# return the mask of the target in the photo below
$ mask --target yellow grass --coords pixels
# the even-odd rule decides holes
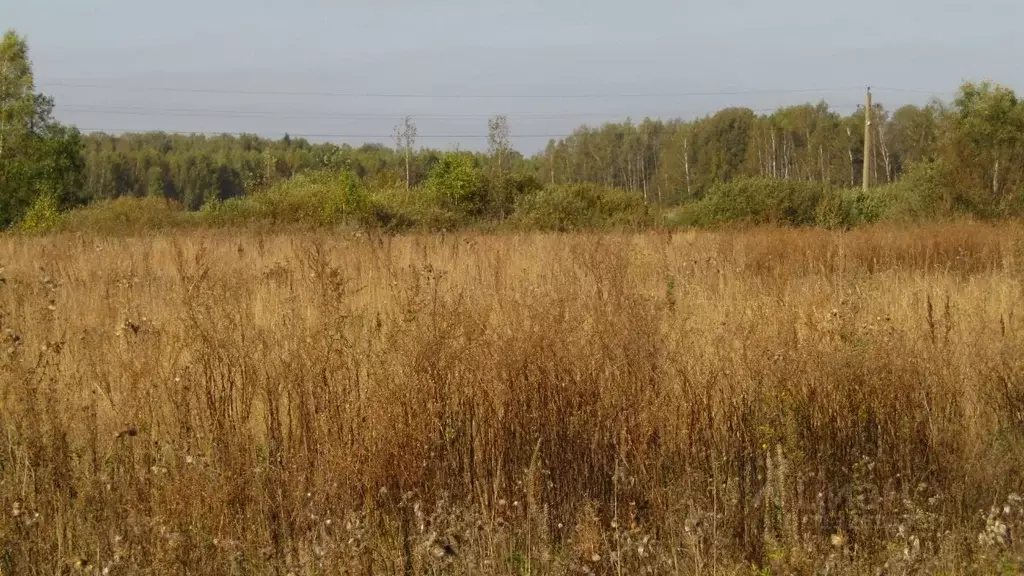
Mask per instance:
[[[906,230],[883,228],[844,233],[763,229],[743,232],[618,235],[477,235],[392,237],[204,232],[118,239],[84,236],[0,239],[0,568],[3,574],[661,574],[794,573],[1014,573],[1022,567],[1024,464],[1024,232],[1015,226],[948,225]]]

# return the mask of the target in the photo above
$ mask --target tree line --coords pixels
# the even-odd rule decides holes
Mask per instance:
[[[544,185],[589,184],[635,192],[651,203],[674,205],[702,198],[714,184],[749,177],[816,182],[840,189],[862,186],[865,121],[863,109],[844,116],[823,102],[782,108],[770,114],[758,114],[747,108],[730,108],[694,121],[649,119],[580,127],[567,137],[550,141],[545,150],[529,158],[510,149],[508,122],[501,117],[492,120],[489,152],[466,153],[483,175],[516,175]],[[446,152],[415,147],[414,122],[404,119],[396,146],[313,144],[297,138],[270,140],[252,136],[181,136],[160,133],[85,136],[85,197],[95,199],[158,194],[195,210],[211,197],[223,199],[246,193],[310,169],[347,170],[374,186],[421,186]],[[997,204],[1020,193],[1024,168],[1024,106],[1012,91],[994,84],[965,84],[952,104],[934,101],[924,106],[907,105],[890,112],[880,104],[873,105],[871,132],[874,153],[867,160],[873,185],[893,184],[916,166],[940,166],[951,185]]]
[[[712,184],[749,176],[822,182],[839,187],[859,187],[863,173],[864,111],[842,116],[824,103],[787,107],[765,116],[744,108],[731,108],[694,121],[645,119],[641,122],[608,123],[598,127],[582,126],[566,138],[550,141],[545,151],[528,158],[510,149],[508,121],[498,117],[489,121],[492,144],[488,153],[467,153],[483,173],[503,171],[531,177],[543,184],[590,184],[638,192],[648,201],[669,205],[700,198]],[[415,148],[415,119],[405,118],[400,125],[396,147],[375,143],[358,146],[311,143],[301,138],[264,139],[253,135],[231,136],[176,135],[158,132],[120,135],[94,134],[84,137],[85,191],[90,200],[160,194],[195,210],[212,197],[223,199],[237,196],[311,169],[348,170],[375,186],[419,186],[445,153],[437,149]],[[890,114],[881,104],[874,107],[876,152],[870,160],[876,184],[897,181],[909,165],[937,157],[939,125],[946,108],[937,101],[925,107],[905,106]]]
[[[781,108],[765,115],[746,108],[729,108],[693,121],[644,119],[577,128],[569,137],[550,141],[544,150],[527,158],[512,148],[509,121],[501,115],[490,120],[487,152],[455,152],[417,147],[415,118],[406,117],[396,126],[393,146],[375,142],[358,146],[313,143],[301,138],[266,139],[254,135],[230,136],[177,135],[159,132],[84,135],[53,120],[53,100],[36,92],[25,39],[9,30],[0,46],[0,226],[13,224],[41,197],[61,208],[126,197],[159,197],[195,211],[208,204],[260,192],[302,173],[316,171],[344,173],[359,180],[365,188],[418,190],[456,185],[448,196],[474,205],[477,213],[505,218],[523,194],[549,187],[584,185],[627,192],[648,204],[669,207],[700,201],[720,185],[747,179],[810,183],[838,190],[860,187],[865,162],[873,185],[890,185],[908,179],[942,197],[949,207],[983,215],[1016,213],[1024,194],[1024,105],[1012,90],[992,83],[965,83],[950,104],[935,100],[924,106],[907,105],[892,111],[874,104],[869,132],[874,144],[871,158],[864,158],[865,110],[843,115],[823,102]]]

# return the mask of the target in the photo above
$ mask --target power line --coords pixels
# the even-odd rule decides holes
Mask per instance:
[[[943,91],[936,91],[908,88],[903,88],[881,87],[872,86],[872,90],[877,92],[880,91],[886,92],[905,93],[918,94],[934,96],[947,96],[956,94],[956,92],[947,90]]]
[[[132,116],[210,117],[219,118],[271,118],[294,119],[401,119],[408,115],[416,119],[480,119],[493,117],[493,114],[443,113],[409,114],[379,113],[343,113],[297,114],[291,112],[231,110],[223,110],[199,108],[166,108],[123,106],[83,105],[57,105],[58,110],[77,112],[87,112],[99,115]],[[505,116],[515,119],[556,119],[602,117],[627,117],[631,115],[612,112],[578,112],[576,113],[519,114]],[[843,104],[829,107],[832,111],[855,108],[856,104]],[[676,116],[697,114],[692,110],[679,110],[671,113]],[[751,109],[757,113],[773,112],[780,108],[769,108]]]
[[[785,89],[752,89],[678,92],[592,93],[562,94],[448,94],[382,92],[283,91],[200,88],[192,88],[122,84],[103,84],[92,82],[80,82],[56,80],[39,82],[40,86],[109,90],[239,95],[280,96],[347,97],[450,99],[594,99],[617,98],[671,98],[713,96],[817,93],[861,91],[862,87],[836,87]]]
[[[94,105],[57,105],[58,109],[80,112],[90,112],[98,114],[160,116],[207,116],[231,118],[265,118],[263,117],[294,119],[399,119],[409,116],[418,119],[483,119],[493,117],[493,114],[443,113],[408,114],[384,113],[344,113],[296,114],[291,112],[228,110],[181,108],[120,107]],[[615,113],[593,112],[584,113],[516,114],[504,115],[509,118],[528,119],[552,119],[617,115]]]
[[[106,133],[148,133],[156,132],[173,135],[202,136],[212,137],[221,136],[232,136],[259,135],[252,132],[218,131],[181,131],[156,129],[142,130],[135,128],[79,128],[80,132],[87,134]],[[278,138],[288,136],[297,138],[320,139],[388,139],[393,138],[394,134],[356,133],[305,133],[277,132],[272,135]],[[579,131],[565,133],[542,133],[510,134],[510,138],[516,139],[557,138],[566,138],[579,135]],[[485,139],[489,136],[485,134],[419,134],[417,138],[430,139],[446,138],[451,139]],[[778,109],[764,109],[760,112],[774,111]],[[273,137],[268,134],[262,137]],[[592,128],[594,132],[600,128]]]
[[[214,137],[219,136],[260,136],[251,132],[207,131],[180,131],[158,130],[144,130],[120,128],[79,128],[80,132],[87,134],[108,133],[106,134],[121,133],[143,134],[156,132],[173,135],[198,136]],[[310,133],[300,133],[280,132],[272,135],[264,135],[265,138],[275,137],[279,138],[287,136],[294,138],[325,139],[334,138],[332,139],[360,138],[365,139],[392,138],[393,134],[364,134],[324,133],[320,134]],[[464,139],[488,138],[487,134],[418,134],[417,139],[455,138]],[[574,135],[570,133],[564,134],[511,134],[510,138],[564,138]]]

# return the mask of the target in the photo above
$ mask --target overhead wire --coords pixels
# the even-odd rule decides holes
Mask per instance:
[[[164,108],[127,106],[81,105],[57,105],[58,109],[75,112],[86,112],[102,115],[197,117],[232,118],[273,118],[318,120],[337,119],[400,119],[408,116],[415,119],[472,119],[493,118],[495,114],[441,113],[409,114],[381,113],[312,113],[298,114],[288,111],[211,109],[207,108]],[[630,117],[630,114],[602,111],[580,112],[535,114],[505,114],[506,118],[521,119],[558,119],[600,117]],[[699,113],[692,110],[678,110],[671,113],[674,117]],[[776,111],[779,107],[751,109],[755,114]],[[839,110],[856,106],[855,104],[843,104],[829,107],[833,110]],[[659,114],[653,115],[647,114],[642,117],[661,117],[666,115]]]
[[[664,92],[572,93],[531,94],[527,93],[445,93],[411,92],[246,90],[240,89],[199,88],[52,79],[40,82],[39,86],[125,91],[243,95],[247,96],[454,99],[583,99],[644,98],[676,98],[749,95],[830,93],[860,91],[865,87],[775,88]],[[98,116],[204,118],[228,120],[258,118],[304,120],[400,119],[408,115],[418,120],[487,118],[495,115],[479,113],[436,113],[404,114],[379,112],[297,112],[290,110],[258,110],[139,106],[122,106],[91,104],[62,104],[57,106],[58,111],[84,113]],[[700,114],[691,110],[677,110],[666,114],[635,115],[604,111],[506,114],[507,118],[525,120],[552,120],[578,118],[672,118]],[[324,139],[391,138],[394,134],[330,132],[318,133],[288,133],[294,137]],[[438,138],[468,139],[487,138],[484,134],[458,133],[428,134],[418,135],[423,139]],[[252,132],[219,131],[183,131],[154,129],[169,134],[222,135],[238,136]],[[512,138],[566,138],[576,132],[512,134]],[[94,127],[81,129],[86,133],[138,132],[139,128]],[[873,87],[877,91],[916,93],[936,95],[944,93],[905,88]],[[828,106],[830,110],[856,109],[857,104],[843,104],[838,106]],[[785,106],[751,109],[756,113],[774,112]]]
[[[180,87],[114,83],[80,82],[64,80],[45,80],[37,83],[41,86],[110,90],[237,95],[272,96],[358,97],[375,98],[467,99],[587,99],[684,97],[779,94],[818,93],[860,91],[864,87],[844,87],[757,89],[742,89],[703,91],[665,92],[578,93],[574,94],[564,93],[535,94],[525,93],[488,94],[482,93],[433,93],[309,91],[255,90]]]
[[[210,137],[227,136],[235,137],[248,135],[257,136],[262,135],[255,132],[223,131],[192,131],[128,128],[97,127],[79,128],[80,132],[87,134],[100,134],[139,133],[156,132],[175,135],[189,135]],[[388,139],[393,138],[395,134],[371,133],[322,133],[282,132],[278,131],[273,133],[262,133],[263,138],[273,135],[279,138],[287,136],[295,138],[312,139]],[[417,139],[488,139],[488,134],[460,133],[450,133],[432,134],[417,134]],[[514,132],[509,134],[510,139],[566,138],[577,135],[579,131],[555,133],[532,133],[518,134]]]

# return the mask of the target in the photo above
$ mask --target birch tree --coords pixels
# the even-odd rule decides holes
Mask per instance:
[[[399,124],[394,128],[394,139],[398,150],[404,153],[406,190],[411,189],[411,160],[412,152],[418,133],[417,127],[410,116],[405,116]]]

